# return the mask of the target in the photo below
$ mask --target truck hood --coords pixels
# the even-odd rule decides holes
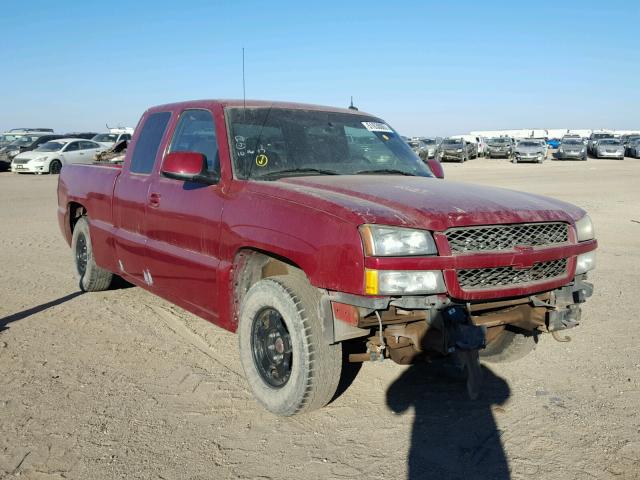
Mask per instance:
[[[586,213],[581,209],[568,203],[537,195],[504,189],[441,180],[433,178],[380,175],[313,176],[289,178],[271,182],[251,182],[261,193],[286,199],[342,218],[355,224],[372,223],[436,230],[443,230],[456,226],[555,221],[575,222]]]

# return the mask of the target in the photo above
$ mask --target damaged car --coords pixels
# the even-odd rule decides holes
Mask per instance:
[[[477,145],[462,138],[445,138],[441,143],[438,150],[438,158],[442,161],[446,161],[448,160],[463,163],[470,159],[478,157]]]
[[[512,161],[514,163],[530,162],[541,163],[545,160],[547,147],[539,141],[535,140],[523,140],[518,142],[515,148]]]
[[[487,140],[487,145],[485,151],[485,157],[490,158],[502,158],[511,159],[513,154],[514,148],[513,140],[508,137],[498,137],[496,138],[491,138]]]

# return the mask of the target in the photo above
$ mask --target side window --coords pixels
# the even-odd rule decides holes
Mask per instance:
[[[153,168],[158,150],[169,120],[171,116],[171,112],[160,112],[149,115],[146,119],[139,136],[132,156],[130,171],[133,173],[140,173],[147,174],[151,172]]]
[[[206,159],[208,172],[213,173],[220,173],[218,148],[215,131],[215,125],[213,117],[210,111],[201,109],[185,110],[181,115],[173,136],[169,152],[184,151],[195,152],[203,154]]]
[[[75,151],[79,150],[79,143],[77,142],[72,142],[68,144],[64,150],[66,152]]]
[[[97,145],[92,142],[84,141],[77,142],[81,145],[78,147],[82,150],[88,149],[92,149],[97,148]]]
[[[129,134],[125,134],[121,136],[120,140],[127,140],[127,141],[131,140],[131,135]]]

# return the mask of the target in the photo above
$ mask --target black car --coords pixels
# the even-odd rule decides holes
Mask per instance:
[[[71,132],[64,135],[64,138],[74,138],[91,139],[99,133],[96,132]]]
[[[53,133],[54,131],[53,129],[49,128],[13,128],[15,129],[10,129],[9,132],[15,132],[34,133]]]
[[[631,134],[622,135],[621,140],[625,148],[625,155],[628,156],[632,156],[631,152],[634,147],[632,146],[639,138],[640,140],[640,134],[639,133],[635,133]]]
[[[27,134],[22,136],[0,149],[0,170],[7,170],[10,166],[13,158],[20,153],[33,150],[39,146],[49,141],[61,138],[65,138],[61,135],[49,135]]]

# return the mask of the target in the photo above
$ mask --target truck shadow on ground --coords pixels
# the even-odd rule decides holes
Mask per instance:
[[[498,429],[491,409],[506,402],[510,395],[510,390],[506,381],[497,376],[486,367],[482,368],[484,381],[480,398],[472,401],[467,396],[463,372],[449,362],[438,362],[411,365],[387,390],[387,406],[396,413],[403,413],[413,407],[415,412],[408,462],[408,479],[468,480],[475,479],[508,480],[510,476],[508,464],[501,440],[502,433]]]
[[[81,295],[84,292],[78,291],[59,298],[13,314],[0,319],[0,332],[6,330],[8,324],[21,320],[71,300]]]

